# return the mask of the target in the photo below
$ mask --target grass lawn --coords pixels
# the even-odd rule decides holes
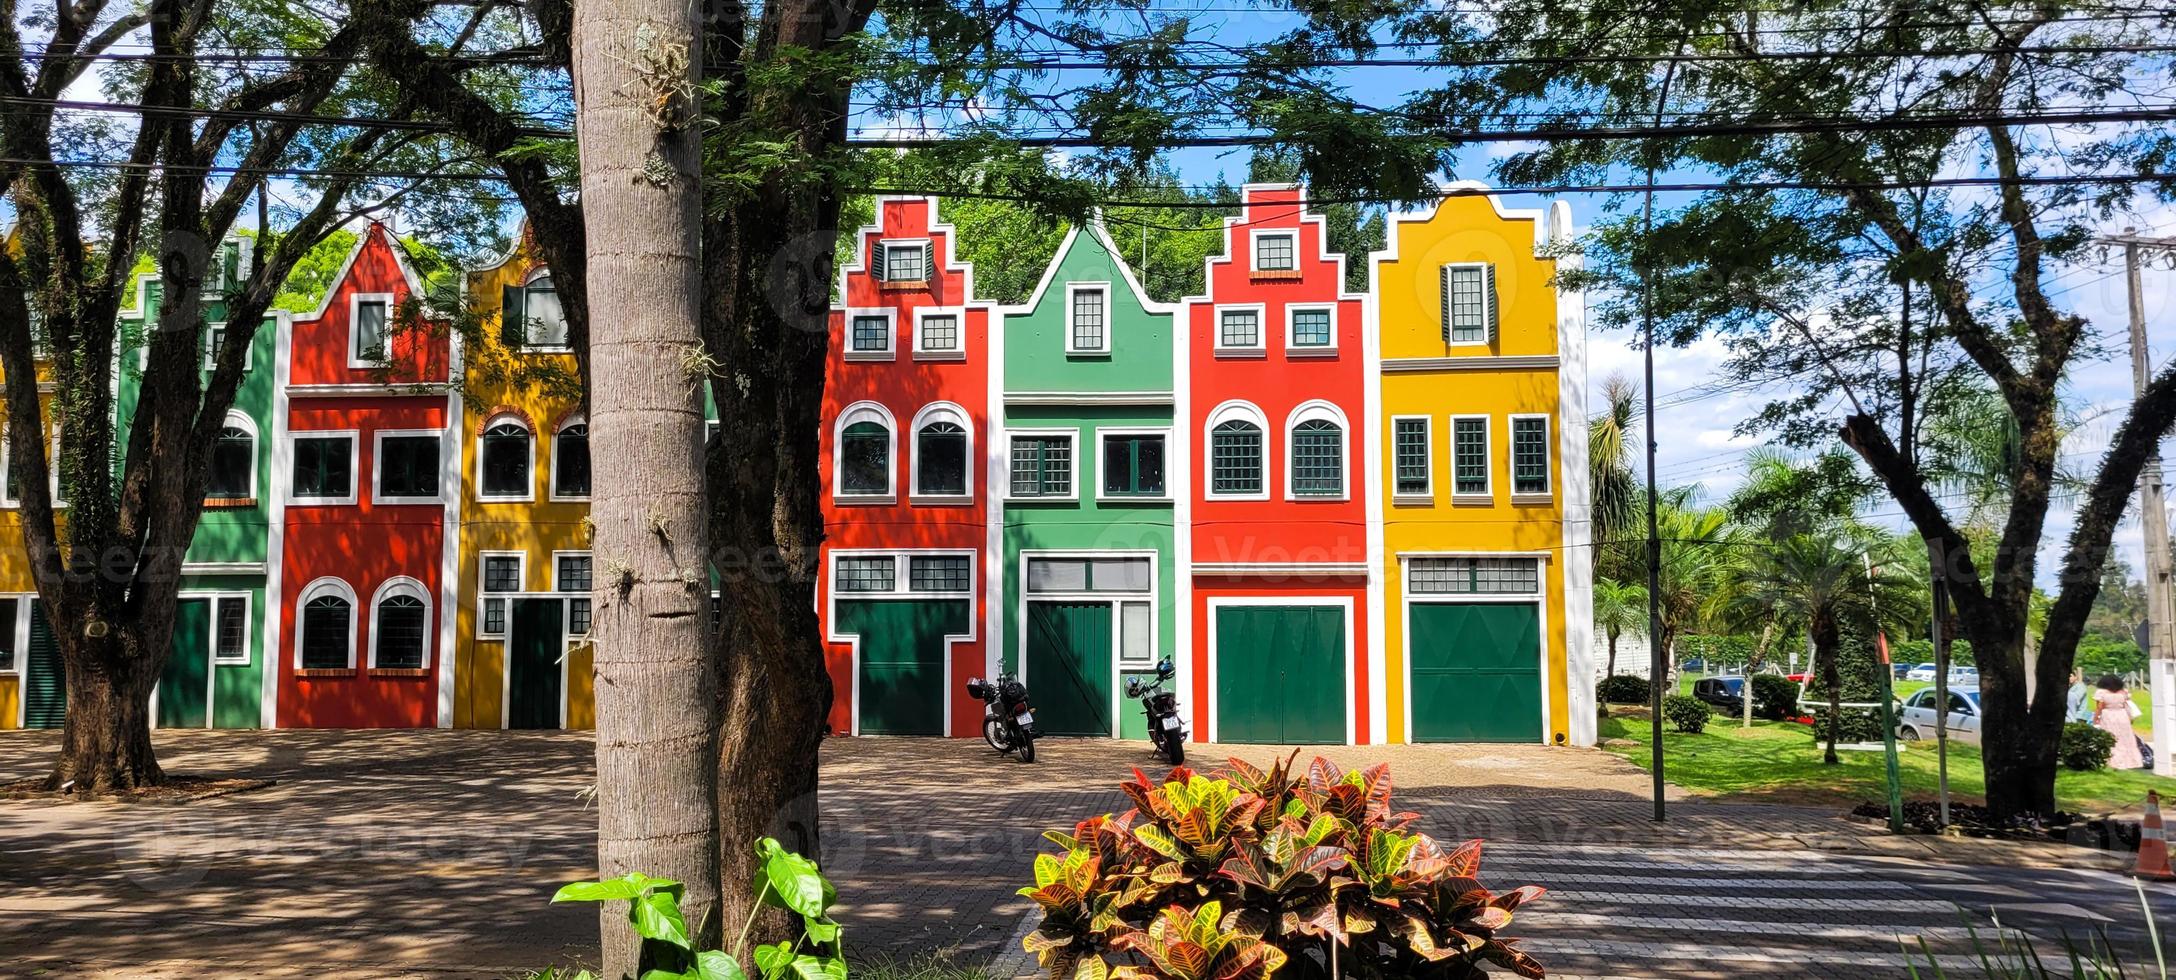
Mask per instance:
[[[2151,693],[2143,685],[2130,689],[2131,696],[2142,712],[2134,721],[2133,728],[2141,735],[2151,740]],[[1932,682],[1895,680],[1893,684],[1894,695],[1900,702],[1919,690],[1935,686]],[[1693,684],[1704,675],[1685,672],[1680,675],[1680,693],[1691,696]]]
[[[1840,765],[1824,766],[1820,748],[1803,725],[1757,721],[1753,730],[1740,729],[1735,719],[1717,715],[1699,736],[1664,730],[1665,774],[1667,781],[1690,790],[1745,801],[1827,804],[1878,801],[1886,797],[1885,765],[1882,752],[1842,751]],[[2147,789],[2176,790],[2176,780],[2163,780],[2143,771],[2062,772],[2058,775],[2057,792],[2061,807],[2092,815],[2140,806]],[[1602,721],[1599,732],[1603,739],[1627,739],[1635,744],[1608,749],[1647,769],[1650,761],[1649,727],[1644,709],[1617,708],[1618,713]],[[1936,791],[1936,748],[1931,742],[1900,743],[1900,771],[1906,798],[1934,799]],[[1953,743],[1949,749],[1951,799],[1983,803],[1984,786],[1979,752],[1976,746]]]

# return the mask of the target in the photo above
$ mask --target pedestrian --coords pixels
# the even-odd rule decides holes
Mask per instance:
[[[2132,726],[2135,707],[2121,679],[2112,673],[2099,678],[2098,689],[2092,696],[2096,704],[2093,723],[2113,736],[2115,744],[2109,760],[2109,766],[2114,769],[2139,769],[2145,765],[2136,733]]]
[[[2092,724],[2094,712],[2093,688],[2085,683],[2081,672],[2075,669],[2069,675],[2070,684],[2068,694],[2066,722]]]

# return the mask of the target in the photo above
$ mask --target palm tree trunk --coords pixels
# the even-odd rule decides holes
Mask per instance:
[[[1619,632],[1614,629],[1606,630],[1607,644],[1607,655],[1605,671],[1605,677],[1614,676],[1618,644]]]
[[[1774,623],[1765,624],[1759,640],[1745,667],[1744,682],[1741,692],[1742,712],[1742,727],[1749,730],[1753,725],[1754,670],[1764,662],[1765,653],[1774,631]]]
[[[1841,764],[1837,749],[1840,726],[1840,671],[1838,662],[1840,641],[1835,625],[1816,623],[1810,632],[1823,683],[1828,693],[1828,709],[1826,721],[1826,743],[1823,762],[1827,765]]]

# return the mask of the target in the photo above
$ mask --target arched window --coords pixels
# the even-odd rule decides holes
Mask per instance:
[[[591,492],[591,459],[586,422],[577,421],[563,425],[556,434],[553,451],[552,496],[568,498],[587,498]]]
[[[848,408],[840,417],[834,464],[834,492],[837,497],[889,498],[895,493],[893,479],[894,429],[891,416],[880,406],[870,403],[862,403]]]
[[[224,427],[212,446],[206,497],[217,500],[232,500],[249,499],[255,497],[255,433],[248,417],[230,412]]]
[[[1219,407],[1210,417],[1208,438],[1210,479],[1209,496],[1260,497],[1265,493],[1266,471],[1264,423],[1258,410],[1243,402],[1232,402]]]
[[[390,581],[380,588],[374,602],[371,636],[370,666],[374,668],[397,669],[421,669],[427,665],[427,657],[430,611],[427,595],[414,579],[399,578]]]
[[[296,638],[298,665],[303,669],[346,669],[354,667],[354,648],[355,632],[353,626],[354,594],[344,581],[328,578],[315,581],[303,592],[299,610],[300,625]]]
[[[964,496],[971,492],[969,461],[971,454],[971,437],[964,414],[954,406],[941,404],[927,407],[917,416],[913,465],[914,494],[928,496]]]
[[[1326,403],[1315,402],[1304,405],[1294,412],[1290,422],[1289,479],[1288,490],[1291,497],[1342,497],[1346,494],[1345,463],[1345,431],[1342,415]]]
[[[481,496],[526,499],[532,494],[530,475],[533,452],[531,435],[528,429],[516,420],[509,419],[492,423],[482,435],[479,456],[479,481]]]
[[[510,348],[563,348],[567,346],[567,326],[563,309],[549,272],[540,272],[523,285],[507,285],[503,294],[502,328],[501,339]]]

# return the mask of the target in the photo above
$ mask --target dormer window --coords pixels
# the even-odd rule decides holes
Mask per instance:
[[[1076,284],[1068,288],[1066,352],[1070,354],[1108,354],[1111,348],[1108,314],[1108,291],[1105,284]]]
[[[567,322],[551,276],[546,272],[533,277],[524,285],[504,286],[501,340],[507,347],[550,350],[567,348],[568,343]]]
[[[1441,266],[1442,334],[1446,344],[1483,344],[1493,342],[1496,336],[1498,320],[1495,269],[1490,263],[1457,263]]]
[[[381,366],[386,362],[391,301],[389,295],[357,296],[354,304],[351,328],[350,367],[368,367]]]
[[[886,283],[922,283],[928,281],[932,264],[931,243],[926,240],[904,241],[889,240],[878,242],[871,253],[875,266],[872,271],[877,279]]]
[[[1253,242],[1254,270],[1262,272],[1296,272],[1296,235],[1290,232],[1256,232]]]

